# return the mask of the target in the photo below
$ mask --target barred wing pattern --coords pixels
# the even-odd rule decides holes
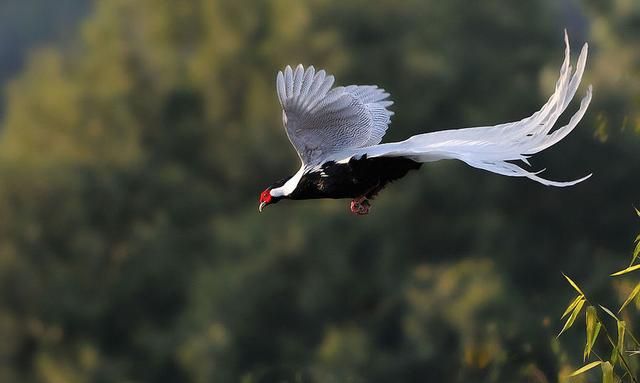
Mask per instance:
[[[305,167],[309,168],[320,164],[328,156],[346,150],[379,144],[386,131],[393,113],[387,109],[393,103],[387,100],[389,94],[376,86],[353,86],[332,88],[335,78],[322,70],[316,72],[312,65],[305,70],[301,64],[294,70],[289,66],[278,73],[276,81],[278,97],[283,110],[283,122],[288,137],[301,159]]]

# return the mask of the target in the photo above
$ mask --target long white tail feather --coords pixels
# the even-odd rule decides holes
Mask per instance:
[[[402,142],[390,143],[360,148],[343,153],[335,158],[343,161],[349,158],[365,155],[369,157],[406,157],[421,162],[430,162],[446,159],[455,159],[463,161],[473,167],[508,176],[525,177],[545,185],[561,187],[574,185],[589,178],[591,174],[577,180],[565,182],[551,181],[538,176],[538,172],[530,172],[509,161],[522,161],[528,165],[527,158],[559,142],[575,128],[585,114],[592,97],[592,87],[590,86],[581,102],[579,110],[573,115],[568,124],[551,132],[558,119],[565,110],[575,95],[584,72],[588,50],[588,44],[583,45],[574,74],[570,65],[570,50],[568,38],[565,31],[565,56],[555,88],[555,92],[542,107],[539,111],[528,117],[519,121],[492,126],[448,130],[416,135]]]

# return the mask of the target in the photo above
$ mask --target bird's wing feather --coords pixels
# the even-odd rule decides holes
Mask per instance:
[[[553,127],[576,93],[585,68],[588,48],[587,43],[583,47],[573,76],[570,64],[570,51],[568,39],[565,32],[565,58],[554,93],[540,110],[529,117],[518,121],[492,126],[448,130],[416,135],[404,141],[361,148],[338,156],[348,158],[365,154],[369,157],[390,156],[401,156],[408,157],[420,162],[428,162],[446,159],[458,159],[474,167],[509,176],[526,177],[546,185],[559,186],[569,186],[582,181],[591,175],[574,181],[558,182],[547,180],[538,176],[538,172],[530,172],[511,162],[519,160],[528,164],[527,158],[559,142],[573,130],[584,115],[592,97],[592,89],[590,85],[581,103],[580,108],[572,117],[567,125],[552,131]]]
[[[316,72],[313,65],[305,69],[300,65],[294,70],[289,66],[277,74],[276,84],[278,97],[283,109],[283,122],[288,137],[304,164],[311,166],[316,165],[329,155],[347,149],[375,145],[380,142],[388,126],[392,112],[387,109],[393,103],[387,100],[389,94],[376,86],[352,86],[331,88],[335,79],[323,70]]]

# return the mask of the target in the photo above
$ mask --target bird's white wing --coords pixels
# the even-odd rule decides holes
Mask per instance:
[[[592,89],[590,85],[581,103],[579,110],[573,115],[568,124],[552,132],[553,127],[574,96],[580,83],[585,67],[588,47],[585,43],[578,59],[576,70],[573,74],[570,64],[570,49],[568,39],[565,32],[565,59],[553,94],[542,108],[531,116],[519,121],[492,126],[447,130],[417,135],[401,142],[384,144],[359,149],[337,156],[345,159],[365,154],[369,157],[392,156],[408,157],[420,162],[428,162],[446,159],[458,159],[474,167],[509,176],[526,177],[546,185],[559,186],[570,186],[582,181],[591,175],[574,181],[564,182],[549,181],[538,176],[538,172],[530,172],[511,162],[519,160],[528,164],[527,158],[559,142],[573,130],[584,115],[592,97]]]
[[[387,100],[389,94],[376,86],[352,86],[331,88],[334,82],[334,77],[326,74],[324,70],[316,72],[313,65],[305,69],[300,65],[294,70],[289,66],[278,73],[276,81],[278,97],[283,109],[283,123],[289,138],[305,166],[313,166],[321,163],[323,159],[332,154],[348,149],[374,145],[380,142],[388,126],[392,112],[387,109],[393,103]]]

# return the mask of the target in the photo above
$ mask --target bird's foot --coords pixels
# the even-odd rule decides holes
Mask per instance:
[[[365,215],[369,213],[369,210],[371,206],[369,200],[366,199],[366,197],[361,197],[351,201],[350,206],[350,208],[351,212],[357,215]]]

